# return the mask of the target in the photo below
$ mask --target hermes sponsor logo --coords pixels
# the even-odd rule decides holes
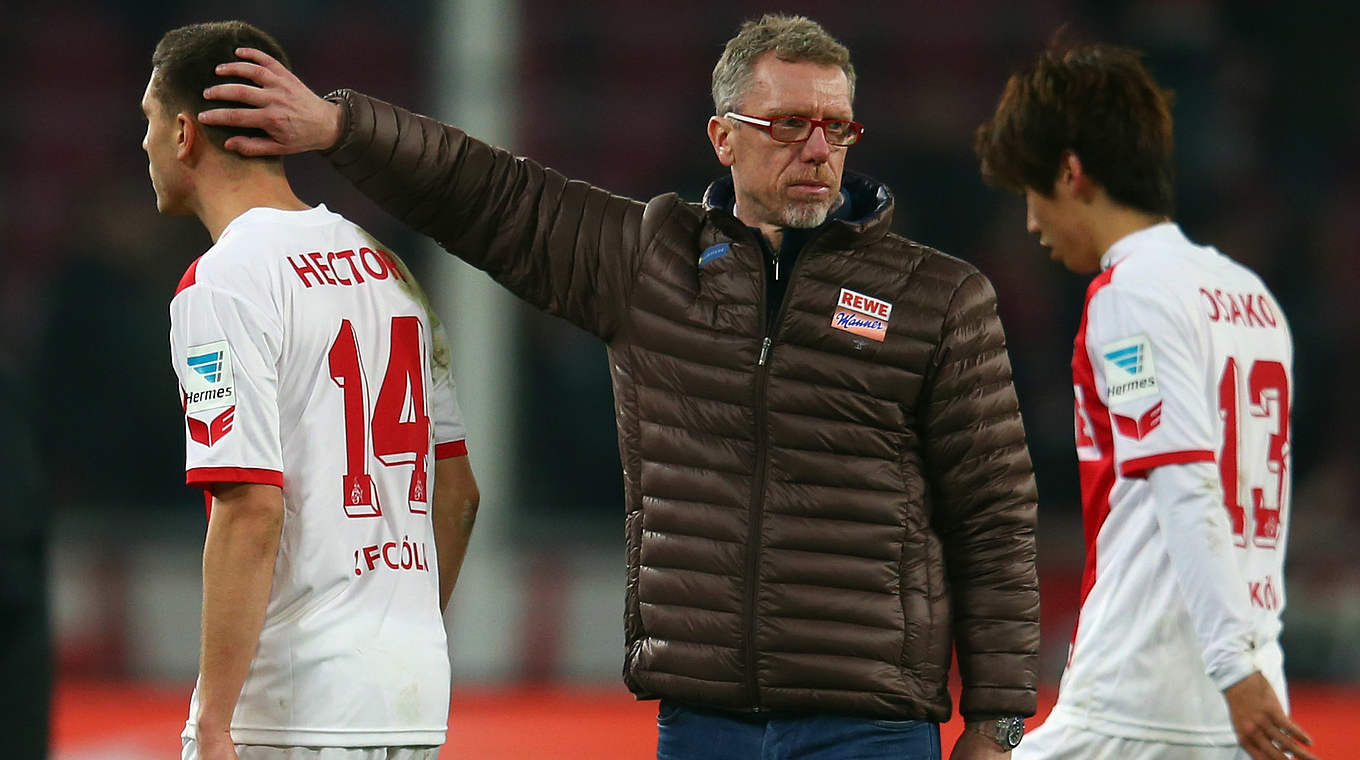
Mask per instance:
[[[186,415],[209,410],[229,407],[235,404],[231,351],[227,342],[223,340],[188,348],[185,361],[188,371],[183,376],[183,398]]]
[[[1150,343],[1146,336],[1140,335],[1106,344],[1099,350],[1103,361],[1104,376],[1109,406],[1158,395],[1159,387]]]
[[[831,321],[831,327],[880,342],[884,342],[892,308],[891,303],[847,289],[841,288],[836,308]]]

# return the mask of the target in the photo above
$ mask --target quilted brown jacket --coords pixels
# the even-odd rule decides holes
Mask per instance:
[[[337,92],[347,118],[340,143],[328,153],[333,165],[382,207],[530,302],[595,334],[608,344],[625,489],[627,559],[625,680],[635,694],[718,708],[844,714],[884,718],[946,720],[952,710],[946,683],[953,645],[962,670],[961,710],[967,718],[1035,712],[1038,597],[1035,562],[1036,493],[993,288],[971,265],[889,233],[893,203],[886,187],[852,176],[844,183],[860,221],[828,221],[806,242],[774,322],[766,325],[764,253],[755,233],[722,208],[685,202],[671,193],[644,203],[610,194],[473,139],[461,131],[350,91]],[[883,341],[832,327],[842,289],[892,304]]]

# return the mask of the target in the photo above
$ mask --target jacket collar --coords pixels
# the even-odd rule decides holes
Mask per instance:
[[[827,221],[811,232],[810,238],[815,240],[819,247],[833,249],[849,249],[869,245],[881,239],[890,230],[895,201],[891,192],[884,184],[863,175],[847,172],[843,175],[842,188],[843,205]],[[731,238],[748,234],[746,226],[732,214],[735,204],[735,192],[731,176],[725,176],[713,182],[704,194],[703,205],[715,226]]]

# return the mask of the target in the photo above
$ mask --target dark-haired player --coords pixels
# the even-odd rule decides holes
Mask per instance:
[[[1016,759],[1202,759],[1312,757],[1302,746],[1312,741],[1289,719],[1279,637],[1284,596],[1283,563],[1290,516],[1290,419],[1293,351],[1289,328],[1278,303],[1257,275],[1212,248],[1193,244],[1172,220],[1172,122],[1168,100],[1133,51],[1100,45],[1050,49],[1009,80],[993,118],[979,128],[975,141],[984,177],[1027,198],[1027,225],[1056,260],[1077,273],[1093,273],[1073,357],[1076,445],[1080,462],[1087,555],[1079,620],[1056,706],[1047,720],[1015,753]]]
[[[142,106],[148,122],[144,145],[159,209],[166,214],[195,214],[215,244],[188,268],[171,303],[171,350],[186,410],[187,483],[204,488],[211,502],[203,562],[203,610],[200,673],[184,735],[184,759],[432,760],[446,737],[450,663],[442,615],[464,554],[478,497],[466,453],[442,329],[405,265],[365,232],[323,206],[309,207],[294,195],[278,158],[245,158],[222,148],[226,138],[242,132],[199,123],[203,89],[221,81],[213,67],[242,45],[284,53],[270,36],[242,22],[218,22],[173,29],[158,44]]]

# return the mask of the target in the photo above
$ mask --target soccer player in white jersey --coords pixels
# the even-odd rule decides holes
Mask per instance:
[[[1172,122],[1167,98],[1133,51],[1102,45],[1051,48],[1009,80],[993,117],[978,129],[975,146],[988,181],[1026,196],[1028,228],[1068,270],[1095,274],[1074,346],[1075,427],[1087,552],[1079,617],[1057,701],[1050,717],[1015,750],[1015,760],[1310,758],[1308,737],[1289,717],[1279,636],[1284,598],[1283,563],[1290,516],[1290,420],[1293,348],[1288,326],[1277,302],[1258,276],[1213,248],[1192,244],[1172,220]]]
[[[213,67],[243,45],[284,53],[269,35],[238,21],[181,27],[166,34],[156,48],[143,104],[151,180],[163,214],[195,214],[211,234],[214,245],[188,268],[171,303],[171,349],[185,410],[188,484],[204,488],[210,506],[203,561],[203,606],[200,674],[183,737],[183,757],[207,760],[267,758],[433,759],[446,737],[450,663],[441,610],[450,596],[467,544],[479,496],[467,459],[442,330],[406,266],[365,232],[322,206],[310,208],[294,195],[278,158],[244,158],[221,147],[233,130],[199,124],[203,89],[221,81]]]

